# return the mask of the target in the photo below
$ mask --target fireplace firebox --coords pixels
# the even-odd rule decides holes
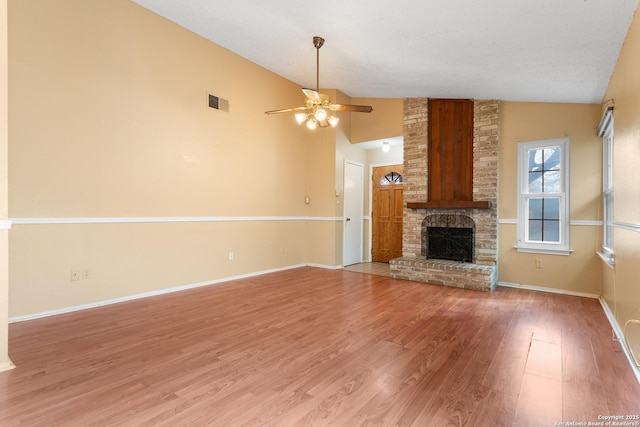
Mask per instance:
[[[426,259],[437,259],[457,261],[469,263],[474,263],[474,236],[475,224],[472,218],[466,215],[460,214],[433,214],[427,216],[424,220],[422,226],[422,251]]]
[[[473,228],[430,227],[427,230],[428,235],[427,240],[428,244],[427,251],[427,259],[441,259],[473,263]]]

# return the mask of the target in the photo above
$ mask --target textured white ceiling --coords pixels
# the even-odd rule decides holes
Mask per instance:
[[[599,103],[603,96],[639,0],[324,0],[317,2],[293,0],[133,0],[138,4],[304,87],[316,88],[316,53],[311,38],[316,35],[327,39],[320,53],[320,88],[337,88],[352,97],[402,98],[406,97],[487,98],[516,101]]]

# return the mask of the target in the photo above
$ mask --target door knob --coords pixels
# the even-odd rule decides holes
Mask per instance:
[[[350,218],[346,218],[346,221],[350,221],[351,219]]]

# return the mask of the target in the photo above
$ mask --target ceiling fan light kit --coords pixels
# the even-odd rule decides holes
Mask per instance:
[[[311,119],[306,122],[307,126],[307,128],[311,130],[315,130],[317,127],[317,122],[313,119]]]
[[[317,108],[314,114],[315,119],[320,122],[324,121],[326,119],[328,115],[325,109],[321,108]]]
[[[307,114],[303,113],[296,113],[295,116],[295,118],[298,124],[302,124],[307,118]]]
[[[329,111],[364,112],[368,113],[373,110],[371,106],[343,104],[332,104],[328,96],[319,92],[319,49],[324,45],[324,38],[315,35],[313,42],[316,52],[317,65],[316,68],[316,90],[303,88],[302,90],[306,97],[305,104],[303,107],[295,107],[278,110],[265,111],[265,114],[274,114],[298,111],[295,115],[295,119],[298,124],[306,123],[308,129],[314,130],[318,127],[338,126],[339,118],[329,114]]]

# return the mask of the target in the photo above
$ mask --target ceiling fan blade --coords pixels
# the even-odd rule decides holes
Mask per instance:
[[[359,112],[371,113],[374,109],[370,106],[360,105],[338,104],[331,104],[329,107],[330,110],[335,111]]]
[[[326,95],[318,92],[318,91],[310,89],[305,88],[301,89],[307,98],[307,99],[315,103],[320,103],[324,101],[329,101],[329,97]]]
[[[305,106],[303,107],[295,107],[277,110],[266,111],[265,114],[275,114],[288,112],[299,111],[309,110],[310,108]]]

